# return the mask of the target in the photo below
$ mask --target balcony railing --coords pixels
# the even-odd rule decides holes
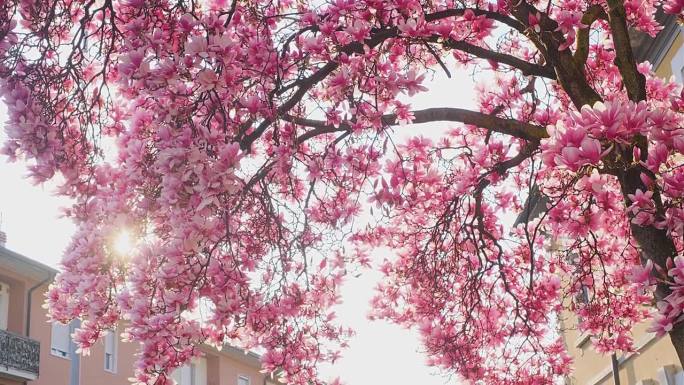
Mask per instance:
[[[39,370],[40,344],[38,341],[3,330],[0,330],[0,377],[4,376],[18,378],[28,380],[34,380],[38,378]]]

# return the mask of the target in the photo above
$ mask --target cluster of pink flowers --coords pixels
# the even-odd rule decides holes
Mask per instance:
[[[584,106],[579,113],[569,115],[567,119],[560,121],[554,126],[550,127],[551,138],[543,142],[544,159],[545,163],[551,166],[562,166],[575,172],[585,165],[599,166],[601,159],[607,155],[617,143],[629,143],[635,135],[644,135],[649,133],[650,129],[654,124],[652,116],[643,102],[636,104],[626,101],[614,101],[616,102],[597,103],[592,107]]]
[[[684,3],[680,0],[669,0],[664,2],[663,7],[666,13],[677,15],[680,20],[684,19]]]
[[[669,282],[671,291],[667,297],[657,303],[657,313],[654,317],[653,323],[649,330],[659,336],[664,335],[672,330],[675,324],[684,321],[684,257],[678,256],[667,261],[667,277],[661,268],[654,272],[663,280]],[[635,275],[635,283],[643,285],[644,273],[639,280],[640,275]],[[647,265],[646,269],[653,274],[652,265]]]
[[[0,91],[9,111],[3,154],[29,161],[31,176],[41,182],[60,175],[65,179],[58,192],[73,199],[74,205],[64,211],[80,226],[62,261],[63,270],[46,297],[54,320],[84,319],[74,338],[84,352],[117,322],[125,322],[125,338],[141,344],[135,379],[140,384],[170,385],[169,372],[196,356],[202,343],[262,349],[264,369],[295,385],[322,384],[317,364],[336,361],[353,332],[337,321],[333,307],[340,302],[339,287],[351,272],[372,265],[368,250],[385,245],[393,251],[377,268],[385,275],[372,302],[372,316],[418,330],[431,364],[473,383],[530,385],[549,384],[570,371],[570,359],[554,329],[568,297],[587,292],[587,301],[572,300],[582,330],[590,331],[600,351],[631,350],[631,326],[646,319],[654,285],[666,284],[672,294],[661,301],[653,330],[662,335],[683,321],[684,261],[678,256],[667,267],[642,263],[632,232],[645,226],[667,232],[681,253],[684,232],[683,101],[680,85],[654,76],[647,62],[635,68],[645,79],[646,101],[629,100],[609,24],[600,16],[589,26],[581,22],[588,11],[610,11],[604,2],[451,1],[375,0],[198,2],[138,1],[23,0],[0,3]],[[437,108],[416,112],[406,99],[428,91],[429,69],[451,70],[453,63],[495,75],[477,85],[477,111]],[[654,20],[656,1],[624,3],[627,26],[654,35],[662,27]],[[556,60],[584,61],[577,73],[602,102],[578,104]],[[544,195],[547,202],[540,217],[523,218],[513,227],[504,219],[525,209],[522,191]],[[411,122],[458,121],[450,131],[398,140]],[[639,168],[641,188],[622,192],[619,172]],[[126,229],[137,242],[132,251],[122,253],[115,248],[117,234]],[[681,14],[683,6],[669,0],[666,11]],[[553,60],[544,59],[546,45],[552,48]]]

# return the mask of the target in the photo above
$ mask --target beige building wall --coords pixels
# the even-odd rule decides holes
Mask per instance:
[[[9,298],[7,312],[7,326],[6,331],[19,336],[26,336],[27,328],[27,307],[29,306],[28,295],[32,288],[31,318],[32,322],[30,332],[30,338],[41,342],[40,347],[40,361],[45,364],[40,366],[40,375],[49,376],[57,374],[59,379],[68,367],[68,363],[51,362],[47,357],[49,353],[50,328],[45,317],[45,310],[39,307],[43,301],[43,294],[48,285],[39,285],[53,274],[50,269],[39,264],[34,264],[22,259],[14,259],[5,254],[5,250],[0,244],[0,281],[9,287]],[[9,378],[10,374],[2,372],[0,376],[0,385],[13,385],[24,384],[25,379],[17,378]],[[62,383],[56,380],[44,384],[66,385],[66,382]],[[47,336],[47,343],[42,341]]]
[[[102,384],[113,385],[123,385],[130,384],[129,378],[133,376],[136,350],[136,344],[121,341],[120,336],[121,330],[117,330],[116,357],[116,366],[113,372],[105,370],[105,355],[104,340],[101,340],[94,344],[88,356],[81,356],[81,372],[80,385],[98,385]]]
[[[25,324],[24,320],[25,316],[25,312],[26,286],[31,284],[32,281],[14,272],[2,269],[0,269],[0,281],[10,286],[9,308],[7,326],[7,330],[16,334],[24,335],[25,328]]]
[[[30,337],[40,342],[40,374],[37,380],[29,382],[29,385],[68,385],[71,364],[70,359],[56,356],[51,353],[51,341],[52,327],[48,320],[46,310],[42,307],[45,297],[45,293],[48,287],[48,282],[32,293]]]
[[[232,385],[230,384],[237,385],[239,376],[248,377],[250,385],[264,385],[265,376],[258,369],[253,366],[242,363],[237,361],[233,358],[224,353],[224,354],[219,353],[218,355],[214,354],[213,356],[215,359],[218,366],[218,381],[209,381],[207,385]]]
[[[10,286],[11,293],[9,305],[9,311],[7,315],[7,330],[13,333],[23,335],[24,331],[23,313],[24,309],[24,302],[19,296],[23,294],[26,282],[25,278],[10,271],[7,271],[0,268],[0,281]],[[0,377],[0,385],[21,385],[22,381]],[[14,295],[15,291],[19,295]]]
[[[675,382],[664,381],[663,375],[667,372],[672,380],[681,370],[678,358],[669,337],[656,338],[654,334],[645,332],[649,324],[643,323],[636,326],[633,332],[636,352],[617,354],[621,385],[634,385],[642,381],[644,385],[654,380],[654,384],[667,385],[675,385]],[[567,382],[572,385],[610,385],[614,383],[611,356],[597,353],[594,349],[589,335],[579,333],[577,329],[577,317],[571,312],[566,312],[561,324],[563,336],[569,353],[574,358],[573,371]]]

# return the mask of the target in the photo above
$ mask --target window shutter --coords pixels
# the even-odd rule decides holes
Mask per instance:
[[[65,325],[58,322],[52,322],[51,348],[51,352],[58,356],[67,358],[69,356],[70,336],[70,329],[69,325]]]
[[[7,326],[9,310],[9,285],[3,282],[0,282],[0,330],[6,330]]]
[[[205,358],[194,358],[191,362],[176,369],[172,372],[171,377],[180,385],[207,385],[206,362]]]
[[[104,358],[105,360],[104,365],[106,371],[115,372],[116,368],[116,362],[117,356],[116,352],[117,336],[116,330],[112,330],[107,333],[104,340],[105,346],[105,351]]]

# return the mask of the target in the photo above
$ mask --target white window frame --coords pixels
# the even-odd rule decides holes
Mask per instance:
[[[684,80],[682,76],[682,72],[684,69],[684,46],[680,47],[672,59],[670,64],[671,66],[672,73],[677,81],[680,83],[684,83]],[[678,33],[682,33],[681,26]]]
[[[237,385],[251,385],[251,380],[249,376],[243,374],[239,374],[237,380]],[[246,380],[246,383],[241,383],[241,380]]]
[[[684,371],[680,370],[675,373],[674,378],[675,385],[684,385]]]
[[[62,324],[58,322],[53,322],[52,325],[50,347],[50,351],[53,356],[69,360],[70,359],[71,345],[71,329],[70,324]],[[54,346],[58,343],[64,344],[65,341],[56,341],[55,333],[63,333],[66,332],[66,336],[58,336],[62,339],[66,338],[66,343],[65,346]]]
[[[207,385],[207,372],[206,359],[202,357],[194,359],[182,366],[177,368],[171,373],[171,377],[180,385]]]
[[[104,338],[104,352],[103,356],[104,360],[104,371],[111,373],[117,373],[118,349],[118,334],[115,328],[106,334]],[[112,359],[108,361],[108,354]],[[110,365],[108,368],[108,362]]]
[[[4,282],[0,281],[0,330],[7,330],[8,324],[9,305],[10,299],[10,285]]]
[[[189,380],[190,376],[190,366],[188,363],[177,368],[171,373],[171,377],[175,380],[178,385],[189,385],[191,384],[186,384],[188,378]]]

